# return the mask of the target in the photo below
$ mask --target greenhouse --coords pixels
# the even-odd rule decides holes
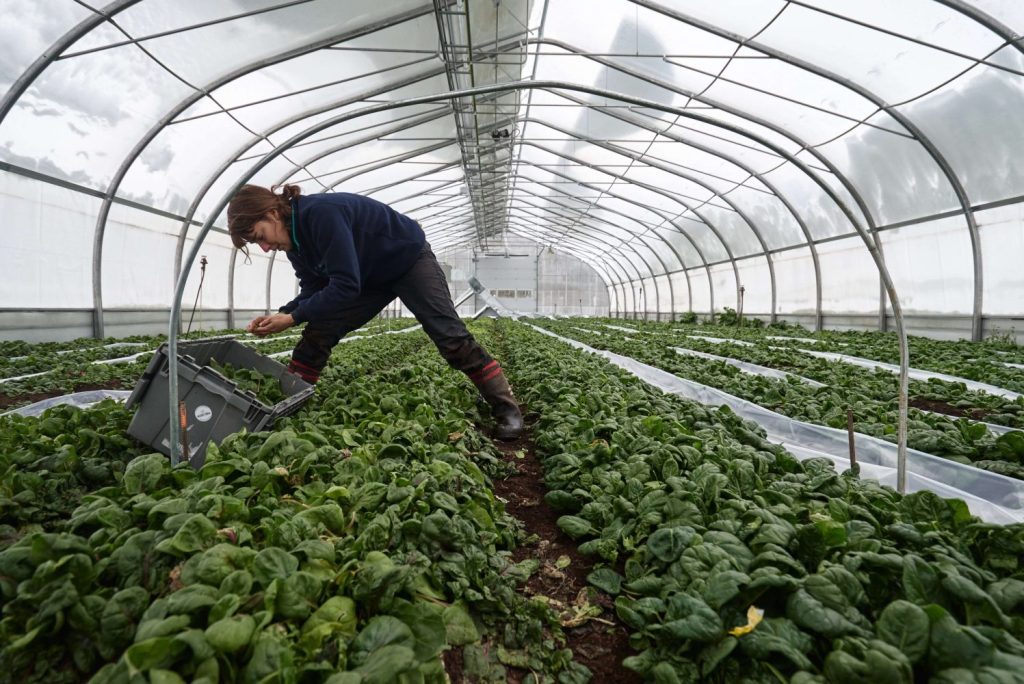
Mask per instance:
[[[0,0],[0,199],[7,243],[0,264],[0,682],[367,684],[659,682],[1024,684],[1024,19],[1024,2],[1005,0]]]

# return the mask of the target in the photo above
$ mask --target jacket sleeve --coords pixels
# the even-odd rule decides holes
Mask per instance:
[[[361,291],[361,275],[351,227],[342,212],[333,207],[314,207],[305,216],[313,244],[306,248],[310,250],[309,256],[321,264],[327,281],[327,285],[304,298],[300,295],[296,308],[290,312],[296,323],[331,317],[343,305],[358,297]]]
[[[292,313],[298,306],[302,302],[307,299],[319,290],[318,283],[319,279],[314,274],[301,264],[294,262],[292,263],[299,281],[300,290],[297,296],[292,300],[278,309],[279,313]]]

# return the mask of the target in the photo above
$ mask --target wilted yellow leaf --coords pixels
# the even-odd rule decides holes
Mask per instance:
[[[739,626],[729,630],[729,634],[735,636],[741,636],[750,633],[763,620],[764,610],[751,605],[748,609],[747,614],[747,625]]]

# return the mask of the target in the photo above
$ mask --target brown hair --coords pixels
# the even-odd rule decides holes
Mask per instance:
[[[247,184],[242,186],[230,201],[227,212],[229,234],[235,247],[242,250],[248,257],[247,239],[251,233],[253,224],[274,210],[278,210],[283,221],[289,222],[291,217],[291,201],[301,196],[301,189],[296,185],[273,186],[269,189],[262,186]],[[274,192],[278,187],[282,188],[280,193]]]

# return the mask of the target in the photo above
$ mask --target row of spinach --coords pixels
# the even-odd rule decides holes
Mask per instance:
[[[108,404],[85,411],[65,407],[40,419],[2,418],[0,433],[20,435],[4,444],[0,531],[0,670],[15,681],[34,682],[318,682],[337,684],[445,681],[442,651],[464,645],[464,668],[484,680],[504,678],[503,662],[535,669],[530,681],[584,682],[589,675],[558,642],[558,619],[543,602],[526,600],[515,588],[534,570],[534,562],[512,563],[510,550],[523,533],[491,491],[488,479],[506,468],[473,424],[483,420],[464,377],[446,368],[421,333],[339,345],[310,405],[269,432],[234,435],[209,449],[203,469],[171,468],[164,455],[140,453],[121,436],[129,418],[122,406]]]
[[[853,410],[856,431],[895,442],[898,408],[896,376],[883,372],[874,372],[844,363],[822,360],[793,351],[704,342],[682,335],[636,336],[605,328],[598,335],[572,321],[543,321],[540,326],[599,348],[626,355],[677,375],[721,390],[797,420],[846,429],[848,408]],[[911,448],[1015,478],[1024,478],[1024,431],[995,435],[982,424],[966,419],[958,419],[911,408],[907,443]],[[678,354],[673,347],[686,347],[789,372],[824,383],[819,388],[794,378],[779,379],[745,373],[723,361]],[[997,396],[973,394],[969,401],[998,403],[1004,412],[987,418],[999,418],[1008,423],[1024,423],[1024,401],[1009,401]],[[944,383],[911,381],[911,396],[915,399],[951,399],[955,392]]]
[[[991,384],[1024,394],[1024,369],[1008,366],[1007,363],[1024,364],[1024,348],[1017,345],[1010,334],[992,336],[980,343],[963,340],[942,340],[912,335],[908,338],[911,366],[918,368]],[[624,325],[644,331],[662,331],[669,327],[686,333],[769,343],[775,345],[810,348],[862,357],[894,364],[899,364],[899,343],[895,333],[871,331],[841,331],[829,330],[813,333],[798,326],[782,325],[759,328],[713,325],[665,324],[651,322],[607,319],[599,322],[616,325]]]
[[[31,345],[23,342],[14,348],[24,351],[26,346],[33,352],[23,359],[8,360],[0,372],[0,380],[8,378],[21,378],[0,383],[0,395],[6,398],[5,404],[14,407],[30,402],[32,397],[43,394],[71,393],[80,389],[98,387],[131,389],[147,367],[152,355],[144,352],[155,350],[164,340],[163,336],[137,336],[130,339],[132,347],[95,345],[82,347],[83,340],[60,344],[46,343]],[[242,336],[241,341],[251,345],[261,353],[268,354],[290,350],[295,346],[296,338],[287,334],[261,340]],[[98,363],[99,361],[136,356],[136,358],[117,363]],[[212,336],[208,331],[187,335],[185,339]],[[94,341],[117,345],[122,343],[108,340]],[[221,331],[225,334],[239,334],[238,331]]]
[[[617,614],[632,630],[631,643],[639,653],[625,663],[656,682],[947,682],[1019,682],[1024,671],[1024,526],[989,525],[971,517],[962,501],[942,499],[928,492],[906,496],[858,477],[855,469],[839,476],[824,458],[799,462],[727,409],[713,409],[656,391],[604,361],[515,324],[499,324],[509,351],[502,361],[526,405],[540,417],[535,428],[536,443],[544,464],[548,503],[564,512],[558,526],[581,543],[579,548],[608,562],[588,579],[615,597]]]

